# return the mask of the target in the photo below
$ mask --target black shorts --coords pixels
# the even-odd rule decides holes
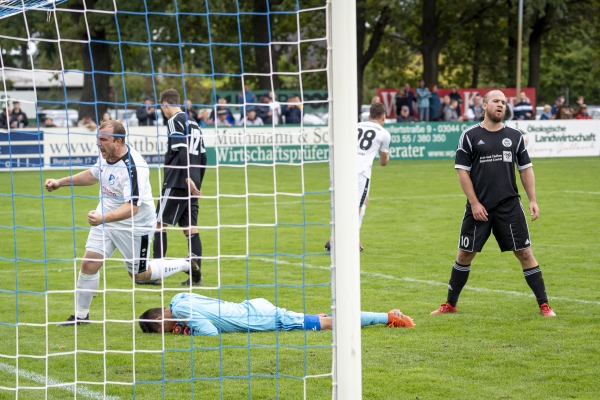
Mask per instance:
[[[182,227],[197,226],[198,202],[198,198],[189,198],[189,193],[187,189],[173,188],[165,188],[162,192],[160,200],[157,205],[156,211],[157,215],[157,222],[166,225],[173,226],[177,224]]]
[[[488,221],[478,221],[474,219],[471,208],[467,207],[463,218],[459,240],[459,249],[470,252],[481,252],[492,231],[495,237],[501,251],[517,251],[525,249],[531,246],[528,227],[525,212],[519,198],[515,197],[505,201],[491,211],[488,211]]]

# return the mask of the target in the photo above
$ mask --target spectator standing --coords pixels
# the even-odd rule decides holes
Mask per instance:
[[[473,97],[473,103],[467,110],[466,115],[468,120],[471,121],[483,121],[484,117],[483,109],[481,103],[481,96],[477,95]]]
[[[575,119],[592,119],[591,115],[588,114],[587,106],[586,104],[582,104],[579,109],[575,115]]]
[[[419,121],[424,122],[429,122],[429,110],[431,93],[428,87],[426,87],[423,79],[421,79],[416,90],[417,94],[417,101],[418,113]]]
[[[23,128],[28,126],[28,119],[26,113],[24,113],[20,107],[20,103],[17,101],[13,101],[13,109],[10,115],[11,125],[12,128]]]
[[[380,96],[377,95],[373,97],[371,101],[371,104],[380,103],[381,103],[381,99]]]
[[[459,107],[463,102],[461,95],[457,92],[457,90],[456,85],[451,87],[451,92],[449,95],[451,100],[457,100]]]
[[[100,122],[105,122],[110,120],[112,119],[109,112],[107,111],[103,113],[102,121]]]
[[[534,115],[533,108],[525,92],[522,92],[519,94],[520,100],[513,108],[514,119],[519,120],[528,120],[535,119]]]
[[[414,116],[414,112],[416,104],[416,100],[415,95],[410,89],[410,87],[409,83],[405,83],[404,85],[404,89],[406,93],[407,101],[407,105],[409,108],[410,115]]]
[[[144,105],[140,106],[136,111],[136,116],[138,119],[139,126],[149,126],[156,125],[157,118],[156,109],[153,105],[152,100],[149,96],[143,99]]]
[[[92,120],[91,116],[87,115],[85,115],[77,124],[78,127],[84,127],[88,128],[89,131],[95,131],[97,127],[96,123]]]
[[[235,119],[230,109],[226,106],[227,100],[223,98],[218,99],[218,104],[216,108],[217,114],[218,116],[223,115],[220,111],[225,111],[224,115],[226,120],[229,125],[226,126],[231,126],[235,125]],[[208,121],[206,121],[210,124],[214,123],[215,119],[215,110],[213,110]],[[220,125],[223,125],[221,120]],[[219,116],[217,119],[221,119]]]
[[[270,96],[271,100],[269,104],[270,107],[272,112],[272,117],[274,125],[278,125],[280,122],[281,110],[281,106],[277,99],[275,92],[270,92],[269,96]]]
[[[540,120],[550,120],[555,118],[554,114],[553,116],[552,114],[550,105],[546,104],[544,107],[544,111],[541,114]]]
[[[400,88],[396,94],[395,98],[396,114],[398,119],[401,114],[402,105],[403,106],[407,106],[408,108],[408,100],[407,96],[406,91],[404,88]]]
[[[184,104],[185,104],[185,106],[182,111],[186,112],[187,115],[189,119],[198,122],[198,111],[193,108],[192,103],[190,100],[186,100]]]
[[[5,105],[2,109],[2,113],[0,115],[0,128],[4,129],[8,129],[10,125],[10,109],[6,106]]]
[[[237,99],[237,103],[240,104],[244,104],[243,111],[243,115],[247,115],[247,109],[250,109],[254,107],[250,106],[246,106],[246,104],[252,103],[256,102],[256,98],[255,94],[251,91],[249,86],[248,84],[244,84],[244,92],[242,93],[238,93]]]
[[[261,119],[265,125],[272,125],[273,121],[272,117],[273,113],[270,106],[271,98],[268,94],[264,94],[261,98],[262,105],[256,106],[255,109],[257,117]]]
[[[429,86],[430,93],[431,91],[431,96],[429,100],[430,105],[429,109],[430,109],[429,113],[430,121],[436,121],[437,119],[437,112],[441,105],[441,101],[438,93],[437,92],[437,85],[433,84]]]
[[[565,102],[565,98],[564,95],[560,95],[555,101],[555,104],[552,106],[551,111],[551,112],[555,119],[556,118],[558,110],[563,104]]]
[[[404,105],[403,107],[402,105],[401,111],[397,118],[397,122],[402,123],[410,123],[415,122],[414,116],[410,115],[408,106]]]
[[[259,117],[254,109],[251,109],[247,111],[247,116],[239,121],[237,125],[242,126],[244,125],[249,126],[263,126],[264,124],[263,120]]]
[[[456,121],[460,122],[464,119],[463,118],[458,116],[458,114],[457,110],[459,105],[458,106],[458,102],[455,98],[450,101],[450,105],[446,106],[443,113],[444,117],[443,121]]]
[[[283,114],[285,117],[285,124],[301,124],[302,120],[302,111],[299,106],[299,96],[294,95],[289,98],[290,104],[285,107]]]
[[[449,95],[448,94],[443,96],[441,105],[440,106],[437,110],[435,116],[435,120],[438,121],[444,121],[444,111],[446,107],[450,105],[451,100]]]

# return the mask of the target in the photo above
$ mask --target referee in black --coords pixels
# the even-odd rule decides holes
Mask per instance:
[[[506,98],[503,92],[496,89],[487,93],[483,100],[484,120],[479,124],[471,127],[464,131],[459,140],[455,161],[455,167],[461,187],[467,198],[467,204],[461,228],[457,257],[453,267],[448,287],[447,302],[431,313],[431,315],[457,312],[456,306],[460,294],[468,279],[472,260],[483,247],[492,232],[502,252],[512,250],[521,263],[525,279],[536,297],[542,315],[546,317],[556,317],[555,313],[549,306],[541,271],[532,251],[525,211],[521,203],[517,188],[514,165],[516,165],[522,183],[530,202],[529,211],[533,221],[538,218],[539,212],[535,192],[535,180],[532,165],[522,135],[519,131],[506,126],[502,122],[506,107]]]

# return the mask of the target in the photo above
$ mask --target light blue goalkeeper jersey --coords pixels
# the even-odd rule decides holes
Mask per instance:
[[[174,296],[170,304],[170,308],[174,318],[191,328],[193,336],[214,336],[221,332],[236,332],[286,330],[304,330],[304,314],[290,311],[276,307],[265,299],[261,298],[247,300],[240,303],[228,302],[192,293],[181,293]]]

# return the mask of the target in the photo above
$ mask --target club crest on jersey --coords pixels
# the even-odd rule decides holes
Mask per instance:
[[[510,151],[503,151],[503,161],[506,162],[512,162],[512,152]]]
[[[116,177],[112,174],[110,174],[108,181],[110,185],[114,185],[114,183],[116,179]]]
[[[502,141],[502,144],[506,147],[510,147],[512,145],[512,141],[510,139],[506,138],[505,137]]]

